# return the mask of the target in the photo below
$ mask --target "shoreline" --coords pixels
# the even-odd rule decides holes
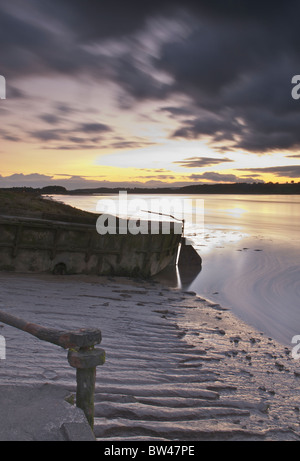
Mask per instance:
[[[207,253],[202,252],[202,269],[198,276],[190,283],[189,289],[198,293],[205,298],[218,303],[229,309],[238,317],[248,324],[264,332],[285,346],[290,346],[292,338],[300,333],[300,324],[298,312],[299,298],[299,266],[297,256],[297,245],[293,242],[287,244],[279,239],[250,238],[244,238],[236,244],[220,246]]]
[[[95,434],[98,441],[151,440],[299,440],[299,393],[300,363],[291,357],[291,350],[241,321],[230,311],[217,304],[205,300],[194,293],[166,287],[158,282],[115,277],[59,276],[0,273],[1,286],[0,309],[41,325],[61,329],[97,327],[101,329],[103,338],[101,346],[106,352],[106,363],[97,369],[95,400]],[[0,334],[6,338],[6,360],[1,360],[0,375],[1,385],[9,384],[29,386],[48,383],[74,391],[76,385],[75,372],[68,364],[65,351],[6,325],[0,325]]]

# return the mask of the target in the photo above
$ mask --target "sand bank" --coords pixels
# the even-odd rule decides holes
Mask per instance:
[[[291,348],[285,347],[238,320],[231,312],[200,298],[194,294],[166,288],[154,282],[139,282],[128,279],[100,277],[66,276],[61,277],[8,274],[1,273],[0,309],[41,325],[63,329],[91,327],[101,328],[103,338],[101,346],[106,352],[106,363],[97,369],[95,404],[95,434],[98,440],[112,441],[127,440],[299,440],[299,400],[300,362],[291,358]],[[0,361],[0,384],[5,385],[32,385],[48,383],[75,392],[75,370],[68,365],[65,351],[6,325],[0,325],[0,333],[6,339],[6,359]]]

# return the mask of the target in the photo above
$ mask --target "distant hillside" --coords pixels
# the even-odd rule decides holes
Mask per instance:
[[[233,184],[225,184],[203,185],[196,185],[186,186],[181,188],[181,193],[196,194],[273,194],[282,195],[286,194],[293,195],[300,194],[300,183],[288,183],[284,184],[268,183],[257,183],[253,184],[241,183],[237,183]]]
[[[290,194],[288,195],[300,194],[300,183],[287,183],[283,184],[269,183],[256,183],[252,184],[244,183],[236,183],[232,184],[195,184],[177,188],[171,187],[145,188],[112,188],[104,187],[93,189],[79,189],[68,191],[61,188],[59,192],[50,191],[42,193],[77,195],[103,194],[108,193],[117,193],[121,190],[125,190],[129,194],[280,194]]]
[[[182,187],[171,187],[171,186],[151,188],[135,188],[123,188],[125,187],[113,188],[105,187],[68,190],[64,187],[60,186],[49,186],[37,189],[22,187],[7,189],[0,189],[3,191],[25,192],[38,195],[45,194],[56,195],[54,194],[65,195],[83,195],[117,193],[120,191],[127,191],[128,194],[259,194],[296,195],[300,194],[300,183],[252,183],[214,184],[193,184]]]

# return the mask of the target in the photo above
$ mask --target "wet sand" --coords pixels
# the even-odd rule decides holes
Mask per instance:
[[[300,362],[291,358],[291,350],[237,319],[229,310],[201,298],[194,293],[168,288],[154,282],[141,282],[123,278],[68,276],[61,277],[8,274],[1,273],[0,309],[41,325],[63,329],[91,327],[101,328],[103,338],[101,346],[106,352],[106,363],[97,369],[95,404],[95,434],[98,441],[157,440],[299,440],[299,402]],[[0,333],[6,340],[6,359],[0,362],[0,384],[29,385],[47,383],[75,391],[75,370],[69,366],[65,350],[39,340],[2,323]]]

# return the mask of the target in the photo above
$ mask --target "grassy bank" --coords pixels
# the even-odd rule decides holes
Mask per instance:
[[[34,192],[3,190],[0,191],[0,214],[7,215],[19,216],[42,217],[49,214],[60,216],[64,216],[84,218],[92,218],[96,215],[55,201],[50,198],[45,198]]]

